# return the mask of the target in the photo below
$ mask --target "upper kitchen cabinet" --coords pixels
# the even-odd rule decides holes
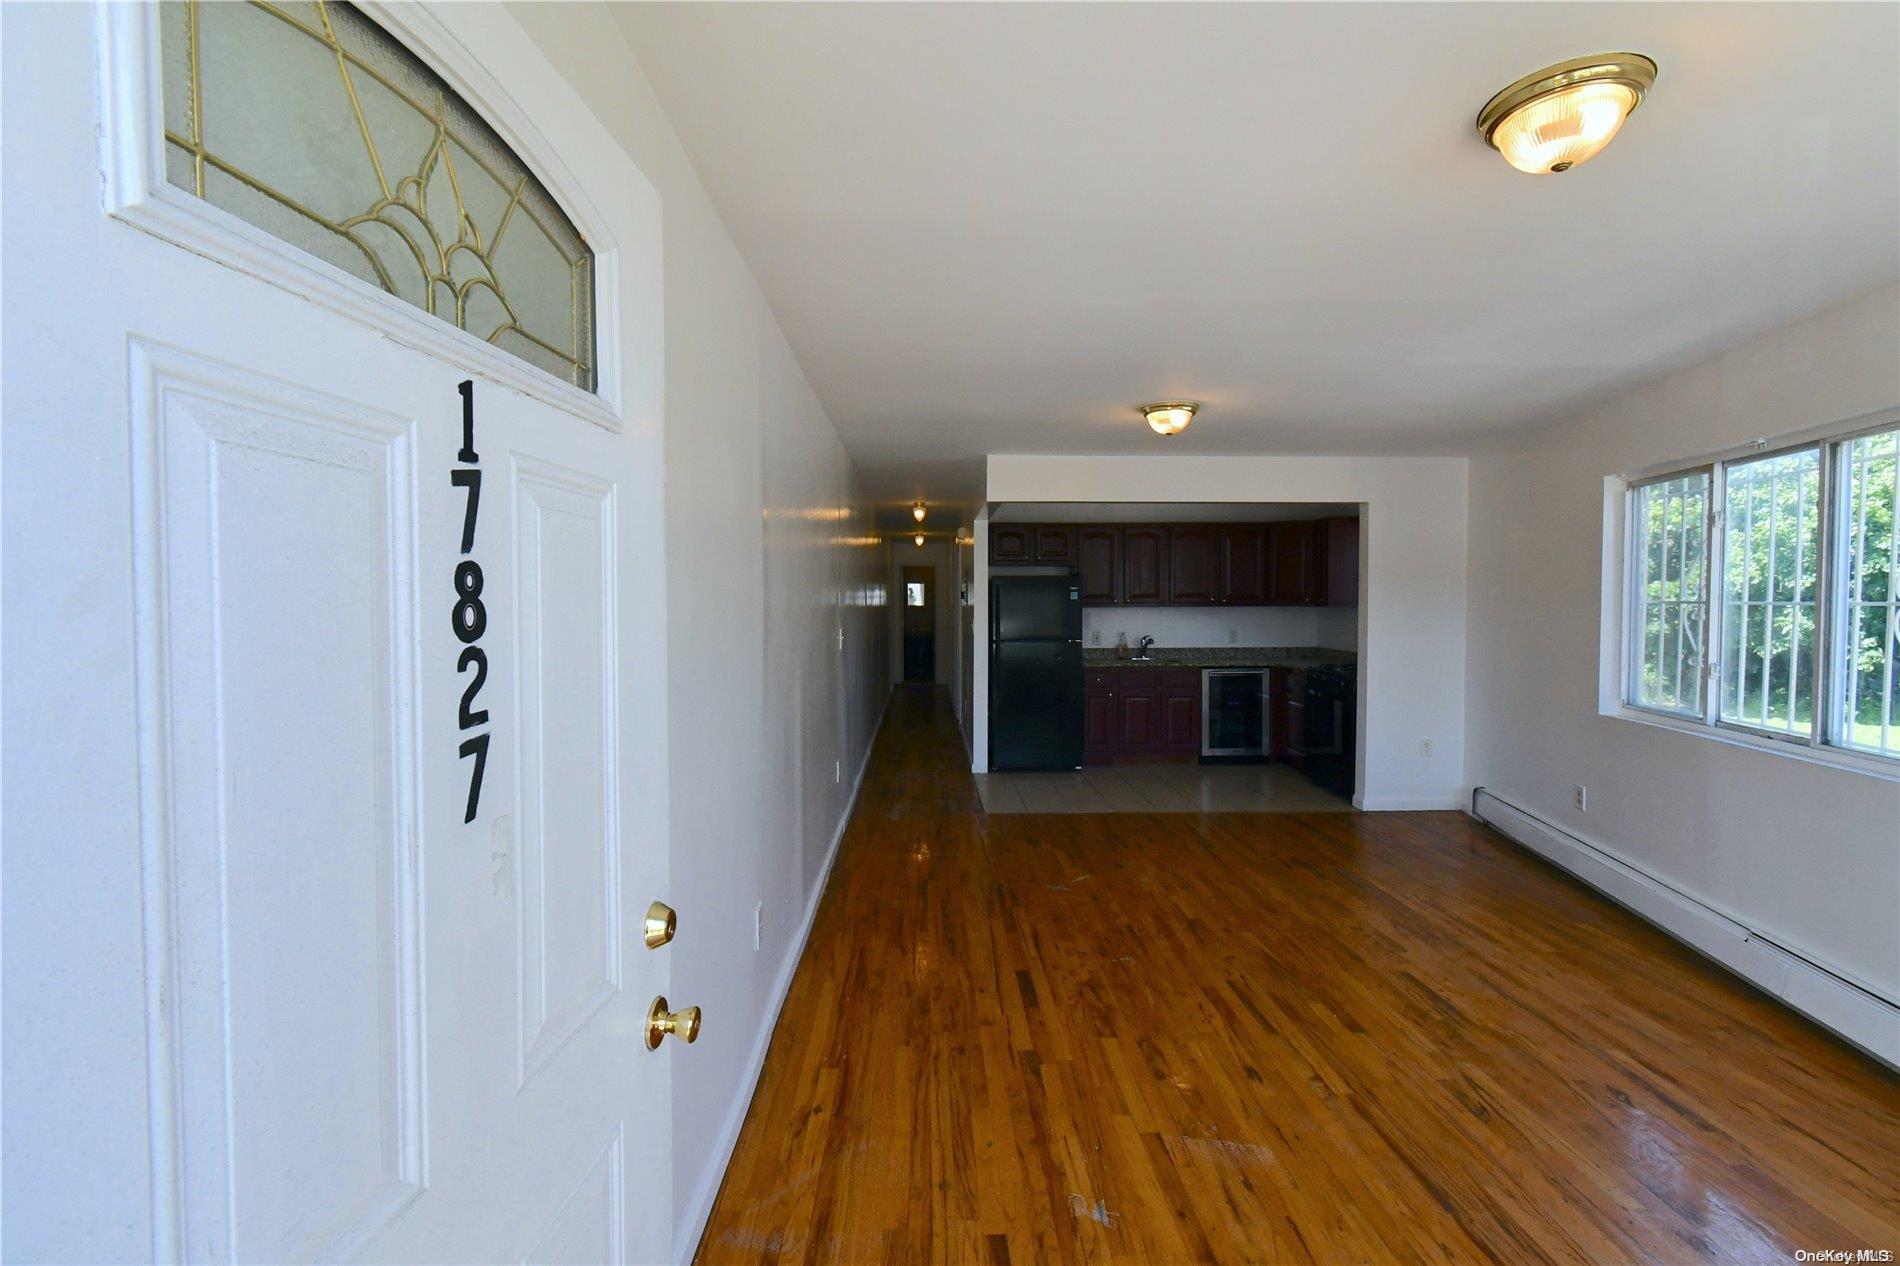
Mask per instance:
[[[1071,565],[1076,561],[1076,528],[1069,525],[993,524],[990,528],[990,561],[992,565],[1042,564]]]
[[[992,523],[989,530],[991,564],[1021,564],[1034,562],[1034,542],[1031,528],[1023,525]]]
[[[1207,603],[1215,601],[1214,533],[1212,528],[1205,526],[1173,526],[1168,529],[1168,561],[1167,590],[1169,603],[1180,605]]]
[[[1122,602],[1122,529],[1113,526],[1081,527],[1077,533],[1077,566],[1082,602],[1086,605],[1114,605]]]
[[[1168,601],[1168,530],[1158,526],[1130,526],[1122,529],[1122,602],[1129,604],[1162,605]]]
[[[1257,524],[1227,524],[1215,529],[1214,554],[1216,587],[1215,601],[1229,605],[1260,605],[1266,601],[1264,542],[1264,528]]]
[[[991,524],[989,554],[991,566],[1040,565],[1067,568],[1076,573],[1085,605],[1356,606],[1358,600],[1359,520],[1347,516],[1320,520],[1268,523],[1170,524]]]
[[[1326,605],[1336,607],[1357,607],[1359,594],[1359,522],[1358,518],[1338,517],[1325,520],[1325,543]]]
[[[1270,524],[1267,530],[1269,563],[1268,602],[1273,605],[1324,605],[1326,600],[1325,541],[1324,521],[1310,520]]]
[[[1076,562],[1076,528],[1064,525],[1035,527],[1032,531],[1032,542],[1035,553],[1035,561],[1044,564],[1064,564]]]

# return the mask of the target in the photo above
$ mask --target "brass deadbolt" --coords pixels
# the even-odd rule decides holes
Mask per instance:
[[[643,939],[647,948],[656,949],[670,942],[674,937],[677,926],[677,916],[674,910],[658,900],[651,903],[645,917]]]
[[[669,1033],[690,1045],[697,1039],[701,1025],[701,1009],[696,1005],[677,1012],[668,1011],[668,1000],[663,996],[657,996],[648,1013],[646,1028],[646,1043],[649,1049],[657,1049]]]

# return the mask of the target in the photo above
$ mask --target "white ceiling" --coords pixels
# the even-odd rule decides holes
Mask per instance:
[[[865,478],[897,518],[910,500],[975,501],[984,453],[1467,452],[1504,428],[1551,417],[1900,278],[1900,5],[1468,4],[1464,5],[742,4],[636,3],[614,9],[720,212]],[[1659,62],[1658,85],[1605,154],[1569,175],[1517,174],[1478,138],[1471,119],[1491,92],[1550,61],[1629,47]],[[1177,395],[1205,402],[1186,434],[1162,441],[1131,410],[1141,401]]]

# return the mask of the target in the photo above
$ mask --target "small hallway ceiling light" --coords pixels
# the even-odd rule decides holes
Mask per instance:
[[[914,504],[911,511],[913,519],[918,523],[922,523],[925,519],[926,515],[926,504],[920,501]]]
[[[921,532],[914,535],[913,540],[916,547],[922,547],[925,542],[925,535]]]
[[[1542,69],[1510,85],[1490,99],[1477,116],[1476,125],[1481,134],[1515,169],[1531,174],[1553,174],[1567,171],[1589,160],[1606,147],[1655,82],[1656,62],[1641,54],[1618,52],[1564,61]]]
[[[1195,401],[1168,401],[1147,404],[1140,407],[1140,411],[1155,432],[1165,437],[1175,435],[1185,430],[1200,406]]]

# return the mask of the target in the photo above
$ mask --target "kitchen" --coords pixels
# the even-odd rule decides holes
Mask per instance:
[[[999,506],[989,526],[990,746],[986,796],[994,789],[1011,809],[1017,791],[1032,810],[1347,808],[1355,792],[1358,703],[1360,506],[1349,504],[1116,504]]]

